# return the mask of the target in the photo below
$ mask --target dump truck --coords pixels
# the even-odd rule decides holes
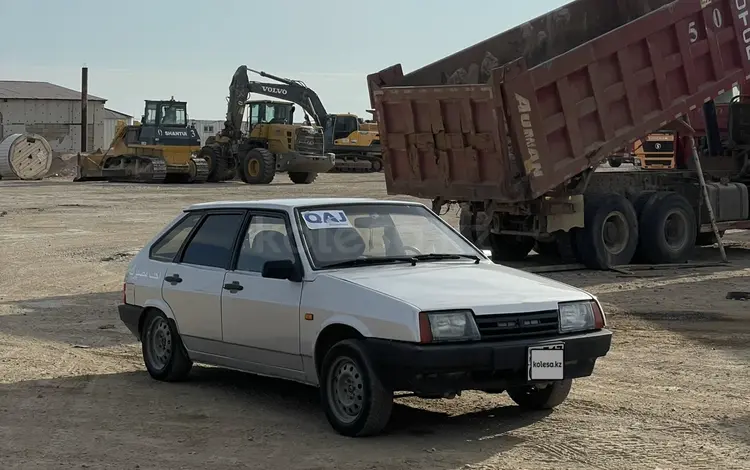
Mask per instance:
[[[694,160],[678,162],[677,168],[660,171],[595,171],[609,156],[631,146],[639,138],[660,129],[670,129],[685,137],[693,131],[685,120],[695,110],[704,114],[709,149],[698,160],[706,177],[708,198],[719,230],[750,228],[747,185],[750,181],[750,105],[735,99],[728,106],[728,138],[720,141],[714,99],[750,79],[750,0],[576,0],[537,18],[405,75],[400,63],[367,76],[372,107],[376,109],[388,194],[432,199],[434,211],[454,202],[461,205],[461,231],[480,246],[485,240],[497,262],[526,258],[535,246],[599,270],[640,261],[662,264],[688,260],[696,243],[712,241],[713,229]]]

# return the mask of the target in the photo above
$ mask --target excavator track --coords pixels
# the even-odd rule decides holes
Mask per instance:
[[[382,158],[363,157],[358,155],[354,156],[348,155],[337,155],[336,162],[334,168],[329,171],[331,173],[370,173],[382,171],[383,165]]]

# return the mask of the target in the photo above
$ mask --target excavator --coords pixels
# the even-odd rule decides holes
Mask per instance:
[[[303,82],[276,76],[265,72],[247,69],[262,77],[276,81],[280,83],[249,82],[251,92],[289,101],[299,105],[305,112],[305,117],[308,123],[310,114],[316,124],[324,129],[326,150],[336,154],[336,163],[333,172],[376,172],[382,170],[383,162],[377,123],[373,120],[365,120],[353,114],[328,114],[318,95]],[[375,110],[367,110],[374,115]]]
[[[187,110],[187,103],[183,101],[175,101],[173,96],[170,100],[146,100],[142,120],[132,125],[126,125],[124,121],[118,121],[114,137],[105,153],[100,149],[90,154],[77,154],[77,174],[73,181],[88,181],[97,180],[148,183],[202,183],[208,180],[209,169],[207,161],[194,155],[200,150],[200,138],[195,128],[188,125]]]
[[[321,127],[293,124],[293,104],[279,101],[247,101],[253,87],[249,81],[247,66],[242,65],[236,71],[231,80],[224,128],[214,136],[209,136],[197,155],[208,163],[208,181],[221,181],[232,180],[237,174],[246,184],[271,184],[277,172],[287,172],[291,181],[296,184],[311,184],[319,173],[329,172],[335,166],[335,154],[324,152],[324,136]],[[250,110],[248,118],[248,133],[242,133],[243,116],[248,105]]]

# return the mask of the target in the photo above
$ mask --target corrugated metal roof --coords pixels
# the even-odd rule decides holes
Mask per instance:
[[[104,110],[104,119],[114,119],[116,120],[126,118],[132,118],[133,116],[113,110],[105,107]]]
[[[0,80],[0,99],[30,99],[53,100],[81,100],[81,91],[77,91],[47,82],[21,81],[8,81]],[[92,101],[101,101],[105,103],[106,99],[88,94],[88,99]]]

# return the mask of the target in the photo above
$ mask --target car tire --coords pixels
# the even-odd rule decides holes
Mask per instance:
[[[609,158],[608,161],[609,166],[613,168],[617,168],[621,166],[622,162],[620,159],[614,158]]]
[[[172,382],[184,380],[189,374],[193,364],[189,357],[174,323],[166,317],[163,312],[153,309],[148,311],[144,320],[141,336],[142,352],[146,368],[151,377],[161,381]]]
[[[508,388],[507,392],[510,398],[519,406],[524,409],[533,410],[540,410],[551,409],[563,403],[569,395],[572,385],[572,379],[566,379],[561,381],[555,382],[543,388],[537,388],[530,385]]]
[[[360,340],[348,339],[337,343],[325,354],[320,373],[320,384],[321,400],[329,423],[340,434],[350,437],[361,437],[379,434],[385,427],[390,419],[393,403],[393,392],[384,386],[374,369]]]

